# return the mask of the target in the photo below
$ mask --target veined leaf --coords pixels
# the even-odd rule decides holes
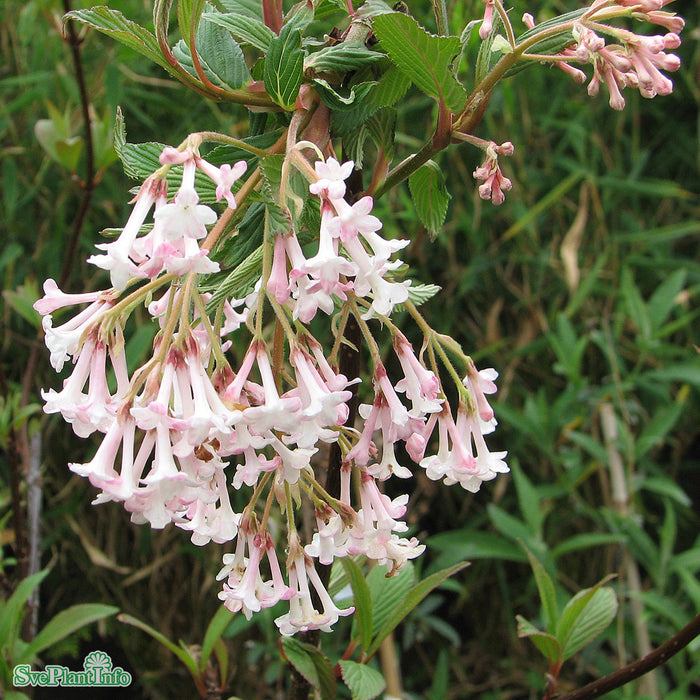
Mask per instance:
[[[192,40],[196,35],[206,0],[178,0],[177,7],[177,14],[178,24],[182,37],[190,49],[192,48],[191,44]]]
[[[322,700],[332,700],[335,696],[335,679],[331,662],[317,648],[310,644],[302,642],[290,637],[281,637],[281,649],[287,661],[315,688],[321,691]]]
[[[65,19],[74,19],[84,23],[102,32],[142,54],[170,72],[171,68],[162,54],[156,37],[150,32],[136,23],[125,18],[122,13],[105,6],[97,6],[90,9],[74,10],[65,15]]]
[[[363,104],[368,95],[371,91],[375,84],[374,82],[365,82],[359,83],[348,88],[335,85],[333,86],[325,80],[320,78],[315,78],[312,82],[324,103],[333,110],[343,110],[357,103]]]
[[[344,681],[350,690],[352,695],[352,700],[371,700],[379,695],[386,688],[386,683],[381,673],[365,664],[358,663],[350,660],[341,660],[339,663]]]
[[[374,31],[380,40],[381,45],[398,68],[406,75],[424,92],[439,101],[443,101],[451,111],[457,112],[464,106],[467,96],[463,87],[457,80],[452,69],[452,63],[461,51],[459,37],[447,37],[431,35],[418,24],[415,19],[402,13],[395,12],[376,16],[373,21]]]
[[[216,24],[209,22],[202,22],[198,29],[196,39],[196,48],[206,74],[208,68],[216,79],[211,81],[225,88],[239,89],[250,81],[250,74],[242,50],[229,32]]]
[[[332,71],[338,73],[344,73],[356,69],[383,58],[382,54],[369,49],[360,41],[348,41],[332,46],[326,47],[308,56],[304,63],[304,69],[317,72]]]
[[[562,648],[560,642],[555,636],[546,633],[540,630],[524,617],[517,615],[516,619],[518,623],[517,629],[518,637],[523,638],[529,638],[547,659],[552,661],[561,659],[562,653]]]
[[[214,23],[222,27],[232,34],[236,39],[249,44],[266,53],[269,48],[270,44],[275,37],[274,32],[258,19],[241,14],[233,13],[215,13],[206,13],[201,17],[207,22]]]
[[[451,197],[446,187],[444,176],[441,169],[434,161],[430,160],[422,166],[409,177],[409,187],[416,210],[421,221],[433,238],[437,235],[445,220],[448,204]]]
[[[372,599],[369,587],[362,571],[358,565],[349,557],[344,557],[340,560],[348,576],[353,591],[355,611],[354,620],[356,622],[362,647],[366,649],[371,642],[372,632]]]
[[[272,99],[285,110],[293,110],[303,77],[303,69],[304,53],[301,47],[301,32],[290,25],[285,25],[282,29],[279,36],[274,38],[270,43],[269,48],[265,61],[263,78],[266,90]]]
[[[615,617],[618,607],[617,597],[614,590],[610,587],[600,587],[600,582],[598,585],[580,592],[569,601],[563,611],[557,630],[557,637],[562,645],[562,660],[568,659],[605,630]]]
[[[367,652],[370,656],[377,651],[382,642],[411,611],[431,592],[448,578],[468,566],[469,562],[462,562],[449,568],[435,573],[422,580],[412,588],[392,611],[387,620],[377,634]]]

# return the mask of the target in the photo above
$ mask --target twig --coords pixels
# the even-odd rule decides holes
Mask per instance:
[[[95,165],[90,113],[90,103],[83,69],[81,51],[81,41],[77,34],[72,19],[65,23],[67,35],[67,41],[71,51],[77,85],[79,89],[86,153],[85,176],[84,180],[81,184],[83,195],[78,211],[73,222],[72,233],[67,246],[58,286],[63,288],[69,278],[75,255],[77,244],[90,203],[95,186]],[[71,12],[70,0],[63,0],[64,13]]]
[[[577,690],[562,696],[558,696],[557,700],[590,700],[601,696],[634,680],[665,663],[673,656],[688,645],[691,641],[700,635],[700,615],[698,615],[675,635],[659,647],[642,658],[624,667]]]

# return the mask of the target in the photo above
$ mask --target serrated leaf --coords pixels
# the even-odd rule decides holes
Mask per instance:
[[[177,19],[181,35],[187,45],[191,49],[192,40],[196,35],[206,0],[178,0],[177,7]]]
[[[331,662],[317,648],[310,644],[302,642],[290,637],[282,637],[280,641],[283,654],[288,662],[308,681],[311,686],[321,691],[322,700],[332,700],[335,696],[335,679]]]
[[[400,70],[394,64],[389,64],[388,69],[384,71],[374,87],[367,96],[367,100],[375,105],[384,106],[392,106],[405,95],[411,84],[411,79]]]
[[[276,34],[261,21],[255,18],[236,13],[206,13],[201,17],[204,21],[217,24],[225,29],[229,32],[237,39],[245,43],[247,43],[264,52],[268,51],[271,41],[275,38]]]
[[[451,197],[447,189],[444,176],[441,169],[434,161],[430,160],[409,176],[409,189],[420,220],[426,228],[431,236],[435,237],[445,221],[449,201]]]
[[[153,34],[133,21],[127,19],[118,11],[105,6],[97,6],[90,9],[74,10],[65,15],[63,19],[73,19],[86,24],[104,33],[145,56],[170,72],[171,67],[161,53],[157,39]]]
[[[212,283],[203,286],[203,291],[212,291],[212,296],[207,305],[207,309],[214,309],[225,299],[240,299],[252,291],[256,282],[260,278],[262,270],[263,249],[261,245],[250,254],[230,272],[224,276],[217,275],[212,278]]]
[[[393,14],[394,10],[391,5],[382,0],[366,0],[357,10],[356,15],[360,18],[370,18],[382,14]]]
[[[353,593],[355,611],[354,620],[357,625],[361,645],[365,650],[371,642],[372,632],[372,598],[369,586],[361,569],[350,557],[344,557],[340,560],[348,576]]]
[[[372,63],[383,58],[382,54],[367,48],[363,42],[358,40],[352,40],[323,48],[309,55],[304,62],[305,71],[312,70],[316,73],[328,71],[339,73],[344,73]]]
[[[208,64],[203,55],[198,55],[201,70],[210,82],[220,89],[234,91],[250,81],[250,76],[241,50],[230,35],[222,29],[208,23],[203,23],[203,43],[208,54],[214,57],[218,67],[219,73]],[[173,54],[182,68],[196,80],[200,80],[189,48],[183,40],[179,40],[173,48]],[[225,49],[218,59],[216,34],[222,36],[222,45]]]
[[[385,107],[376,112],[366,123],[366,128],[368,133],[378,150],[382,151],[387,162],[390,163],[394,155],[394,143],[397,112],[395,108]]]
[[[368,573],[367,582],[371,592],[373,619],[372,634],[376,635],[386,622],[395,608],[399,604],[414,585],[414,568],[410,560],[398,573],[391,577],[386,577],[387,569],[382,566],[376,566]]]
[[[324,79],[320,78],[316,78],[311,81],[316,88],[319,95],[324,103],[333,110],[343,110],[356,103],[363,103],[367,96],[375,85],[375,82],[364,82],[348,87],[334,86]]]
[[[562,660],[568,659],[589,643],[606,629],[615,617],[618,609],[617,597],[612,587],[592,588],[580,592],[569,601],[563,612],[557,631],[557,635],[562,645]]]
[[[21,655],[16,659],[16,663],[30,663],[44,650],[86,625],[117,613],[119,609],[113,606],[98,604],[77,604],[69,607],[55,615],[37,634],[34,638],[25,648]]]
[[[373,21],[373,27],[382,47],[400,70],[415,83],[418,88],[435,99],[444,102],[454,113],[462,109],[467,99],[466,91],[456,79],[452,70],[452,63],[461,51],[459,37],[448,37],[431,35],[412,18],[402,13],[395,12],[376,16]]]
[[[303,69],[304,53],[301,47],[301,32],[290,25],[285,25],[282,29],[279,36],[274,38],[270,43],[264,66],[263,78],[266,90],[274,102],[286,110],[293,110],[303,78]]]
[[[546,658],[551,661],[555,661],[561,659],[562,653],[561,645],[558,639],[554,636],[540,630],[524,617],[517,615],[516,619],[518,623],[517,630],[518,637],[530,639]]]
[[[339,663],[344,681],[350,690],[352,695],[352,700],[371,700],[379,695],[385,689],[386,685],[384,678],[380,672],[366,665],[349,660],[341,660]]]
[[[196,38],[196,47],[204,71],[213,83],[224,89],[228,87],[235,90],[250,82],[250,74],[241,48],[228,31],[214,23],[208,22],[202,22],[199,27]]]
[[[382,642],[413,609],[433,590],[448,578],[468,566],[469,562],[463,562],[433,574],[424,579],[412,588],[408,592],[398,606],[394,607],[386,621],[377,634],[367,652],[369,656],[376,652]]]

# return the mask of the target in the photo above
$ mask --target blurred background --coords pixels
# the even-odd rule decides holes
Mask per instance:
[[[700,611],[700,358],[700,256],[700,81],[698,3],[679,0],[669,7],[687,19],[673,95],[646,100],[628,89],[626,110],[620,114],[555,68],[531,67],[498,86],[477,135],[515,145],[515,154],[500,163],[514,186],[501,208],[479,199],[472,173],[481,155],[466,144],[436,156],[452,196],[444,228],[433,241],[421,227],[405,184],[388,194],[375,207],[387,230],[412,241],[404,257],[418,282],[439,284],[443,291],[421,308],[435,329],[453,335],[481,368],[495,367],[500,374],[494,406],[500,424],[489,447],[508,451],[512,472],[471,494],[428,481],[421,473],[411,480],[411,531],[429,546],[417,565],[425,574],[466,559],[473,564],[424,601],[397,632],[395,640],[407,697],[497,700],[541,698],[546,664],[529,641],[517,638],[515,615],[542,620],[534,579],[520,539],[554,576],[561,600],[611,574],[620,600],[619,616],[602,637],[564,666],[561,689],[575,688],[636,658],[674,634]],[[35,465],[25,478],[40,484],[42,505],[36,535],[40,568],[51,567],[40,589],[37,626],[74,603],[108,603],[149,623],[172,640],[198,645],[218,605],[216,576],[225,546],[191,546],[187,533],[173,528],[159,532],[133,525],[119,504],[90,507],[95,490],[65,465],[90,459],[96,443],[76,438],[60,417],[42,415],[39,389],[60,386],[42,343],[40,317],[31,309],[45,278],[64,279],[63,289],[74,292],[105,287],[103,272],[85,263],[103,229],[124,225],[132,186],[110,145],[117,106],[124,112],[129,142],[157,141],[177,146],[191,131],[210,129],[244,137],[249,131],[245,108],[208,102],[172,80],[159,67],[103,35],[76,25],[92,123],[92,154],[86,147],[74,52],[62,33],[63,4],[52,0],[4,0],[0,5],[0,232],[1,317],[0,428],[0,599],[18,586],[18,534],[12,516],[12,471],[20,461]],[[196,696],[190,678],[174,657],[143,633],[110,617],[47,650],[41,660],[75,666],[92,649],[103,649],[138,681],[123,697],[155,699]],[[236,617],[224,636],[233,653],[231,694],[247,699],[284,697],[287,671],[280,660],[271,610],[248,622]],[[644,682],[610,693],[609,698],[700,698],[700,643],[696,642]],[[419,146],[432,129],[431,101],[412,91],[399,116],[396,161]],[[127,352],[133,367],[150,351],[152,328],[138,316],[133,319]],[[539,21],[577,6],[572,1],[543,0],[537,7],[515,2],[513,18],[528,10]],[[484,13],[479,0],[448,2],[455,28]],[[120,0],[109,5],[148,26],[152,6],[144,0]],[[434,31],[429,2],[413,1],[409,9]],[[323,649],[343,653],[343,621]],[[56,689],[35,692],[35,697],[61,697]]]

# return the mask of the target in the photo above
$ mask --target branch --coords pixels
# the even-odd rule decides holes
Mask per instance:
[[[700,614],[675,635],[659,647],[642,658],[609,675],[599,679],[577,690],[562,696],[558,696],[556,700],[586,700],[597,698],[614,689],[624,685],[660,666],[685,647],[694,639],[700,635]]]

